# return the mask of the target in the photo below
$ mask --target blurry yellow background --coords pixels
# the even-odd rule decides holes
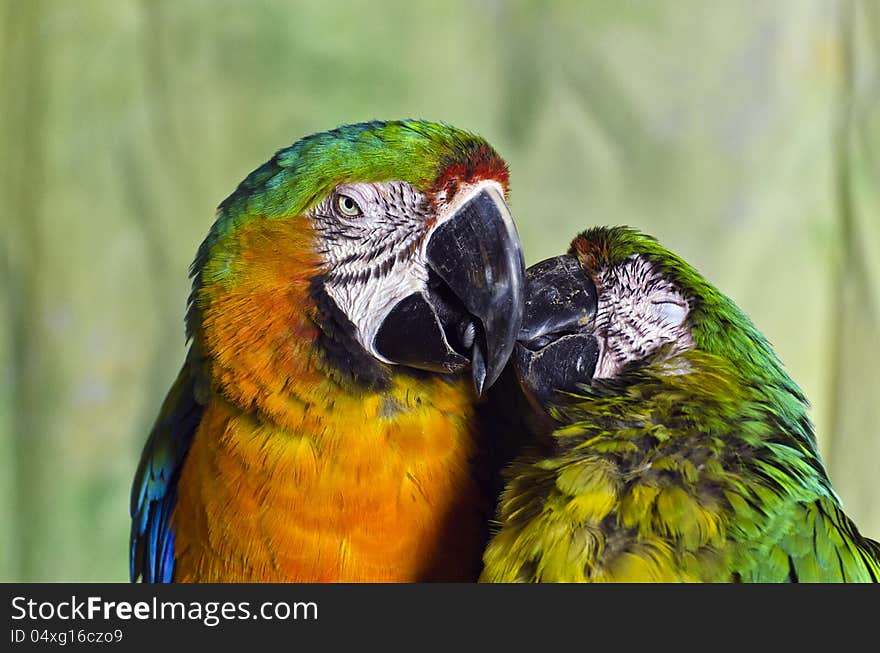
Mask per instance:
[[[309,2],[0,0],[0,312],[0,569],[0,580],[127,580],[128,488],[148,429],[185,353],[182,318],[188,289],[187,268],[221,201],[249,171],[301,136],[342,124],[377,118],[419,117],[449,122],[484,135],[511,164],[511,203],[530,263],[562,252],[575,232],[595,224],[629,224],[651,233],[693,263],[752,317],[811,400],[822,452],[846,509],[866,534],[880,539],[880,53],[880,2],[843,0],[619,2],[507,2],[499,0]]]

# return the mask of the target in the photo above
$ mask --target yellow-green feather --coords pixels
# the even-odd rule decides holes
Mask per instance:
[[[790,434],[767,399],[767,387],[742,383],[738,370],[726,360],[704,352],[688,351],[679,358],[690,372],[670,375],[665,365],[639,370],[631,378],[592,384],[577,400],[555,411],[563,425],[551,435],[550,454],[538,448],[520,457],[508,471],[509,483],[501,499],[500,528],[485,552],[483,581],[505,582],[654,581],[754,582],[809,581],[871,581],[880,576],[880,549],[861,535],[843,512],[819,460],[802,441],[801,425]]]

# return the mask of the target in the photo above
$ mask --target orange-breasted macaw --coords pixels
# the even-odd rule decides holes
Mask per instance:
[[[349,125],[302,139],[251,173],[218,208],[217,218],[192,265],[193,287],[186,319],[190,350],[146,443],[132,488],[131,577],[149,582],[192,581],[265,582],[464,581],[477,579],[492,509],[483,437],[475,419],[475,400],[499,375],[513,348],[522,317],[524,266],[520,243],[506,203],[508,168],[484,139],[447,125],[407,120]]]

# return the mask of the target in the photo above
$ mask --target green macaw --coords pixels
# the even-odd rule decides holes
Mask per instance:
[[[645,235],[628,228],[594,228],[576,237],[568,253],[533,266],[528,270],[524,324],[512,361],[518,382],[529,401],[531,442],[508,468],[494,534],[484,554],[483,582],[877,582],[880,577],[880,544],[861,535],[835,493],[817,448],[805,397],[748,317],[686,262]]]

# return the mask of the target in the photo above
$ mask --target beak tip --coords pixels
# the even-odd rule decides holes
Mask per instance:
[[[472,378],[476,394],[480,397],[482,397],[487,386],[486,382],[487,378],[487,370],[484,356],[480,346],[474,345],[472,352]]]
[[[501,338],[488,335],[485,342],[485,350],[481,344],[475,344],[472,350],[472,376],[475,390],[481,398],[489,388],[498,380],[506,366],[515,346],[515,340],[511,339],[518,330],[518,325],[516,330],[506,334]]]

